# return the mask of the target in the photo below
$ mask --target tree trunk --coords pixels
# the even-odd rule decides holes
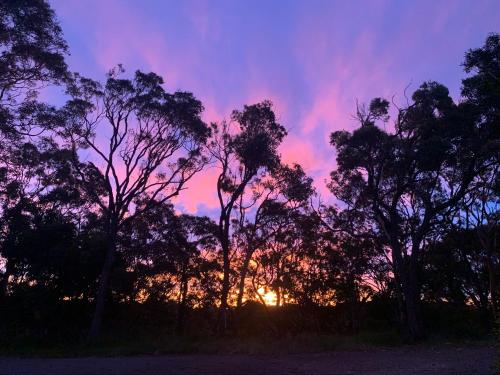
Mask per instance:
[[[392,251],[394,272],[395,276],[395,282],[399,281],[401,288],[402,296],[404,300],[405,315],[400,310],[400,318],[407,326],[409,336],[411,341],[418,341],[424,338],[425,334],[420,303],[420,288],[418,280],[418,264],[417,251],[414,247],[411,257],[403,256],[399,242],[393,238],[391,247]]]
[[[249,264],[251,260],[253,252],[253,250],[249,249],[248,249],[246,253],[245,257],[240,273],[240,277],[238,291],[237,304],[237,308],[240,308],[242,305],[242,301],[244,293],[246,276],[248,271]]]
[[[397,239],[391,238],[392,263],[394,278],[394,282],[396,291],[398,306],[400,328],[407,326],[407,314],[405,302],[405,297],[403,280],[405,271],[404,261],[399,243]]]
[[[425,335],[421,307],[420,292],[420,288],[418,280],[418,274],[416,257],[413,253],[410,259],[410,263],[406,269],[408,274],[403,279],[403,289],[405,300],[407,324],[411,341],[418,341],[424,338]]]
[[[488,289],[487,294],[484,299],[480,297],[481,305],[481,310],[483,310],[483,320],[488,328],[489,328],[491,317],[494,321],[497,315],[496,294],[496,280],[495,269],[492,257],[496,244],[496,237],[494,232],[493,234],[491,229],[488,230],[488,225],[486,228],[479,226],[476,231],[480,244],[486,251],[485,264],[488,274]]]
[[[355,334],[359,334],[359,309],[360,311],[359,302],[359,291],[355,282],[351,281],[352,286],[349,304],[350,316],[350,329],[351,333]]]
[[[187,265],[184,265],[182,271],[181,277],[180,294],[180,298],[178,306],[177,326],[176,329],[177,333],[183,333],[185,325],[187,308],[187,303],[188,283],[188,279],[186,269]]]
[[[497,292],[496,281],[495,270],[493,262],[490,255],[488,259],[487,264],[488,273],[489,277],[489,291],[492,311],[494,315],[495,318],[498,312],[498,307],[496,303],[497,301]]]
[[[405,327],[406,325],[406,309],[404,301],[404,293],[403,293],[400,279],[399,275],[394,274],[394,281],[397,300],[398,308],[398,318],[400,325],[400,327]]]
[[[221,234],[221,245],[223,253],[223,278],[221,296],[221,301],[219,315],[218,329],[219,333],[224,334],[226,331],[229,325],[228,299],[230,287],[230,269],[229,248],[228,229],[229,223],[227,223],[227,227],[224,228]]]
[[[424,332],[423,320],[421,310],[419,294],[414,285],[408,285],[405,289],[405,300],[407,321],[408,329],[411,341],[418,341],[424,338],[425,333]]]
[[[484,247],[487,253],[486,260],[486,266],[488,274],[489,286],[489,290],[490,304],[493,316],[496,317],[497,312],[496,297],[497,289],[496,284],[496,280],[495,269],[493,259],[493,253],[496,247],[496,233],[491,234],[491,230],[487,232],[483,231],[479,229],[477,232],[481,245]]]
[[[96,294],[95,303],[95,308],[89,332],[88,339],[91,342],[97,340],[100,334],[104,310],[106,299],[106,295],[108,291],[111,272],[114,261],[114,259],[116,248],[116,240],[117,232],[114,226],[108,233],[107,246],[105,258],[99,281],[98,289]]]

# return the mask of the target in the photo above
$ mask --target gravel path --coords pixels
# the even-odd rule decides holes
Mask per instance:
[[[212,374],[216,375],[239,374],[368,374],[492,374],[491,365],[498,349],[490,347],[448,347],[444,348],[420,348],[376,349],[353,351],[337,351],[328,353],[269,356],[229,355],[178,355],[96,358],[40,359],[0,358],[0,375],[54,374],[52,375],[115,374],[131,375],[140,374],[156,375],[163,374]]]

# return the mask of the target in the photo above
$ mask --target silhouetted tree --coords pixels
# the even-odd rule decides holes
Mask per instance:
[[[199,283],[203,273],[209,270],[220,271],[217,262],[206,257],[207,253],[214,253],[216,245],[216,225],[210,218],[186,215],[177,215],[170,204],[164,203],[155,207],[134,220],[127,223],[123,230],[124,234],[120,246],[127,260],[127,265],[136,275],[136,285],[133,300],[155,300],[164,303],[169,300],[175,300],[178,304],[177,330],[182,333],[188,309],[195,304],[202,305],[202,299],[201,294],[211,294]]]
[[[8,0],[0,3],[0,199],[2,216],[12,214],[15,207],[35,207],[41,199],[45,199],[50,190],[54,190],[53,194],[61,195],[64,189],[58,189],[56,186],[68,171],[63,168],[64,152],[49,135],[40,136],[44,131],[63,125],[54,107],[37,101],[37,97],[40,89],[49,84],[60,84],[68,78],[68,70],[64,59],[67,52],[67,46],[54,14],[48,3],[42,0],[36,1]],[[0,252],[6,258],[5,271],[2,280],[1,295],[6,291],[11,270],[6,249],[2,248]],[[69,196],[73,190],[66,185]],[[8,230],[4,227],[3,236],[7,235]],[[4,217],[4,223],[10,220]]]
[[[348,321],[349,329],[353,332],[357,332],[360,326],[360,312],[362,303],[367,301],[373,297],[375,293],[380,292],[388,286],[386,278],[389,271],[385,266],[387,258],[380,236],[376,233],[365,212],[354,210],[348,206],[341,209],[334,206],[322,206],[318,212],[323,229],[317,233],[322,239],[322,246],[326,248],[324,252],[328,260],[325,265],[329,275],[328,283],[333,293],[332,299],[337,304],[345,305],[349,314]]]
[[[484,156],[486,167],[474,182],[473,188],[465,198],[466,226],[472,224],[476,229],[477,236],[485,253],[485,260],[489,275],[489,288],[490,302],[493,312],[497,313],[500,294],[495,275],[495,269],[500,257],[497,230],[500,218],[499,210],[500,182],[500,148],[499,144],[500,134],[500,34],[490,34],[487,38],[483,47],[470,50],[466,55],[464,66],[467,73],[474,73],[463,81],[462,94],[465,98],[468,106],[475,116],[477,127],[487,134],[486,155]]]
[[[487,266],[484,260],[485,253],[474,231],[470,229],[457,228],[449,229],[441,240],[430,244],[424,256],[423,277],[423,293],[427,301],[440,303],[445,302],[464,307],[468,302],[472,304],[487,317],[489,307],[488,298],[489,287]]]
[[[423,338],[424,330],[419,304],[420,298],[420,282],[418,278],[421,268],[422,248],[428,236],[442,216],[455,207],[468,191],[473,180],[490,162],[487,154],[492,141],[490,126],[484,127],[476,121],[477,117],[471,113],[467,104],[454,105],[445,87],[432,81],[423,85],[412,95],[413,103],[406,108],[399,110],[394,126],[396,131],[391,134],[376,126],[375,121],[387,121],[389,103],[381,98],[373,100],[368,109],[358,108],[358,117],[361,127],[351,134],[343,131],[333,133],[331,141],[338,151],[338,169],[332,173],[331,188],[335,195],[356,209],[368,211],[391,249],[393,269],[396,283],[404,299],[406,310],[406,317],[410,335],[414,339]]]
[[[118,78],[118,71],[111,71],[103,88],[98,82],[77,76],[69,91],[73,97],[62,110],[70,126],[65,135],[72,144],[77,182],[102,212],[108,243],[96,298],[96,307],[89,334],[89,339],[95,339],[99,334],[105,299],[117,244],[117,235],[124,223],[179,194],[189,179],[203,168],[205,160],[200,151],[210,132],[199,116],[204,108],[190,93],[180,92],[169,94],[164,91],[162,78],[153,73],[136,72],[133,80]],[[78,146],[82,147],[91,154],[91,160],[83,164],[77,158]]]
[[[238,206],[239,217],[236,223],[236,233],[239,238],[238,247],[243,250],[243,258],[239,273],[239,279],[237,301],[237,307],[241,306],[243,298],[247,273],[250,262],[255,251],[260,247],[268,245],[272,234],[272,223],[276,221],[276,216],[282,215],[286,220],[290,220],[292,212],[298,210],[308,205],[309,199],[313,193],[312,179],[307,177],[300,165],[295,164],[291,167],[286,165],[279,166],[263,179],[257,179],[251,186],[251,197],[245,200],[241,199]]]
[[[0,5],[0,129],[3,136],[14,136],[37,133],[47,125],[43,123],[50,107],[36,101],[38,90],[45,85],[63,82],[68,77],[67,66],[64,59],[68,49],[53,11],[45,0],[4,0]]]
[[[10,157],[0,166],[0,195],[2,216],[0,220],[3,224],[0,239],[4,243],[0,248],[0,254],[5,260],[5,270],[2,280],[1,294],[5,294],[7,290],[9,279],[13,272],[13,253],[16,247],[8,246],[6,238],[12,235],[12,231],[20,230],[15,224],[18,219],[22,221],[23,212],[38,212],[42,210],[51,210],[56,213],[63,210],[70,211],[82,205],[80,193],[72,183],[72,179],[70,159],[71,155],[67,150],[61,149],[48,138],[35,144],[30,142],[17,143],[3,146],[10,151]]]
[[[219,223],[219,239],[222,250],[223,262],[223,280],[220,309],[221,315],[219,329],[223,332],[227,326],[227,319],[228,299],[230,288],[230,253],[231,249],[230,238],[230,227],[233,209],[253,180],[260,178],[279,165],[278,147],[287,133],[285,128],[277,122],[270,101],[265,101],[261,103],[244,107],[243,111],[234,111],[231,116],[231,123],[224,122],[218,126],[213,124],[214,136],[210,146],[211,153],[220,171],[217,182],[217,191],[220,208]],[[232,124],[236,124],[237,129],[233,128]]]

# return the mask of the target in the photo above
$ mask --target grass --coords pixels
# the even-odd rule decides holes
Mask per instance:
[[[48,345],[18,345],[6,348],[0,348],[0,356],[43,357],[118,356],[145,355],[178,354],[234,354],[267,355],[320,352],[339,350],[364,350],[372,348],[406,346],[396,331],[366,331],[356,335],[324,335],[306,334],[289,337],[278,338],[264,337],[248,337],[244,338],[230,337],[219,338],[208,336],[167,336],[158,338],[144,337],[125,338],[105,337],[99,342],[93,345],[89,345],[78,343],[63,343]],[[426,341],[417,345],[430,346],[457,345],[492,345],[492,340],[459,340],[442,337],[431,337]]]

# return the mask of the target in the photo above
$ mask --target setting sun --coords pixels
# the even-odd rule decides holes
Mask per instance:
[[[276,306],[277,302],[277,298],[276,293],[270,290],[266,291],[264,287],[262,287],[258,289],[258,293],[261,297],[267,306]]]

